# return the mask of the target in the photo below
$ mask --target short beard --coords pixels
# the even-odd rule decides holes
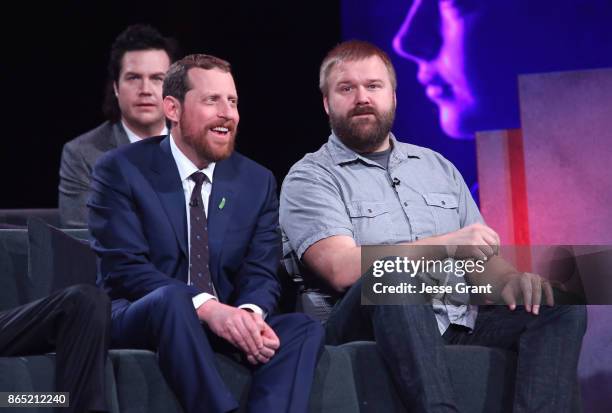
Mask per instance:
[[[199,158],[211,162],[217,162],[226,159],[231,156],[234,150],[236,136],[238,131],[236,126],[233,126],[229,133],[231,134],[229,142],[227,146],[224,150],[220,150],[211,145],[206,136],[211,126],[207,126],[193,134],[189,133],[185,130],[183,130],[183,138],[186,143],[193,148]],[[212,127],[221,126],[228,126],[226,125],[216,125]],[[184,128],[183,118],[181,122]]]
[[[381,114],[374,107],[357,107],[349,112],[346,117],[336,115],[330,107],[329,112],[329,118],[331,129],[346,146],[358,153],[369,153],[374,151],[380,147],[388,136],[393,124],[395,115],[395,104],[390,110]],[[352,116],[360,114],[373,114],[375,118],[374,124],[368,118],[366,121],[353,119]],[[367,123],[367,127],[364,127]]]
[[[193,147],[199,158],[208,160],[210,162],[217,162],[228,158],[233,153],[235,144],[235,138],[237,131],[235,130],[231,132],[231,137],[227,147],[223,150],[220,150],[211,145],[205,136],[208,129],[199,132],[197,137],[189,136],[185,136],[185,141]]]

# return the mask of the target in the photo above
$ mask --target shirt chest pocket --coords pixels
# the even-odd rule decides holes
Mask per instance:
[[[368,201],[353,201],[348,204],[348,210],[351,222],[353,227],[355,240],[360,245],[368,245],[385,244],[389,243],[389,235],[392,231],[392,225],[389,207],[385,203]]]
[[[458,203],[456,198],[453,194],[443,193],[426,193],[422,195],[431,212],[433,213],[436,224],[436,234],[443,234],[458,230],[460,227],[460,223],[458,211]]]

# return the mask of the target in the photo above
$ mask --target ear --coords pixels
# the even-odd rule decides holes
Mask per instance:
[[[170,120],[174,124],[178,124],[181,114],[181,105],[179,101],[174,97],[170,96],[166,96],[163,100],[163,108],[166,118]]]
[[[326,113],[329,115],[329,108],[328,97],[326,96],[324,96],[323,99],[324,108]]]
[[[393,95],[394,107],[397,107],[397,98],[396,93],[394,90]]]
[[[118,88],[117,83],[115,80],[113,83],[113,88],[115,97],[118,97]]]

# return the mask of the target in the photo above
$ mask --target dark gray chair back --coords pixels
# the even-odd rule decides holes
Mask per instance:
[[[49,208],[45,209],[41,208],[31,208],[29,209],[0,209],[0,224],[6,224],[23,228],[27,226],[28,219],[33,218],[39,218],[53,226],[60,227],[59,210],[56,208]]]
[[[29,298],[32,287],[28,274],[28,239],[27,230],[23,229],[0,229],[0,311],[16,307],[22,304],[29,302]]]
[[[46,296],[52,292],[77,284],[86,284],[95,285],[97,267],[96,256],[89,244],[89,233],[86,229],[62,230],[56,228],[37,218],[28,220],[29,258],[29,275],[33,286],[32,299],[37,299]]]

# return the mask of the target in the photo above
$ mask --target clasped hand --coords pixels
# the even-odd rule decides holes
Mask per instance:
[[[248,361],[252,364],[266,363],[274,356],[280,345],[279,339],[272,329],[259,314],[230,306],[214,300],[209,300],[197,309],[198,317],[208,325],[212,332],[226,340],[245,353]]]

